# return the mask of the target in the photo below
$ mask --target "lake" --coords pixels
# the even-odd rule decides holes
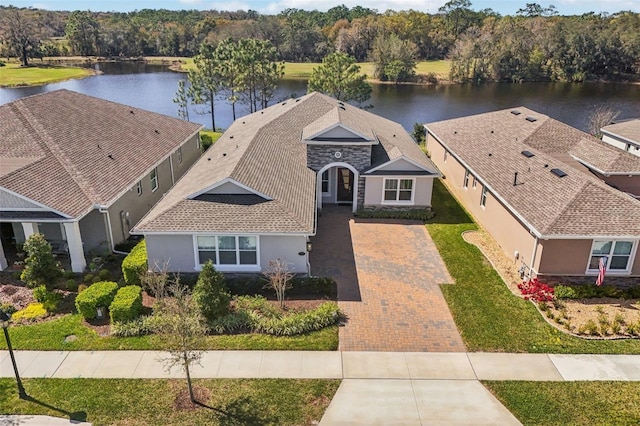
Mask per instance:
[[[603,104],[620,111],[619,119],[640,117],[640,85],[612,83],[487,83],[483,84],[468,84],[427,86],[375,84],[369,104],[373,105],[372,112],[402,124],[407,130],[411,130],[416,122],[425,123],[523,105],[585,131],[591,113],[596,107]],[[22,97],[64,88],[97,97],[176,117],[176,104],[172,102],[179,79],[186,79],[186,74],[172,72],[165,66],[136,63],[102,63],[97,65],[103,74],[79,80],[74,80],[37,87],[15,88],[0,88],[0,105]],[[283,80],[278,88],[274,101],[306,94],[306,80]],[[231,107],[221,95],[216,103],[216,126],[226,128],[233,122]],[[211,127],[210,114],[197,114],[199,107],[190,106],[190,120]],[[247,114],[249,108],[240,104],[236,104],[237,117]]]

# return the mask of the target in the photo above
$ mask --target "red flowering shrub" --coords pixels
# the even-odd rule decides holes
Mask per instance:
[[[525,300],[532,300],[536,302],[548,302],[554,300],[554,289],[546,284],[541,282],[539,282],[537,278],[534,278],[529,281],[525,281],[518,285],[519,289],[524,296]]]

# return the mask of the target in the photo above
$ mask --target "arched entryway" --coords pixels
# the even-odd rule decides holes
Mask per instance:
[[[322,209],[323,204],[351,204],[353,213],[357,210],[358,186],[359,174],[358,170],[348,163],[342,162],[336,162],[325,165],[317,173],[317,205],[318,209]]]

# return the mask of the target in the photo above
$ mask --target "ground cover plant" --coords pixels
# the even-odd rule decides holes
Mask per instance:
[[[525,425],[631,425],[640,423],[640,382],[534,382],[512,381],[484,381],[483,383],[498,399],[510,411]]]
[[[445,285],[441,287],[459,330],[469,351],[580,353],[640,353],[640,340],[631,339],[606,341],[587,340],[566,334],[550,325],[542,318],[533,304],[511,293],[498,274],[482,254],[478,248],[464,241],[461,235],[464,231],[475,230],[477,226],[449,193],[441,182],[435,181],[434,185],[433,202],[435,215],[426,226],[455,281],[455,285]]]
[[[76,67],[63,67],[39,66],[21,67],[20,64],[11,62],[0,68],[0,87],[31,86],[42,85],[72,79],[83,78],[93,75],[92,70]]]
[[[224,379],[210,380],[194,380],[194,384],[201,394],[209,396],[200,402],[210,408],[185,403],[180,398],[186,388],[183,380],[82,379],[25,379],[24,385],[31,400],[19,400],[15,388],[15,379],[0,379],[0,414],[40,414],[90,422],[97,426],[115,424],[138,425],[160,424],[165,425],[205,424],[216,425],[303,425],[318,422],[339,386],[340,380],[291,380],[269,379],[231,380]]]

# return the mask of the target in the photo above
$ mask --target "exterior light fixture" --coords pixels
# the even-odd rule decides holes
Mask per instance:
[[[312,250],[312,244],[311,242],[307,242],[306,244],[306,248],[307,252],[311,252]]]

